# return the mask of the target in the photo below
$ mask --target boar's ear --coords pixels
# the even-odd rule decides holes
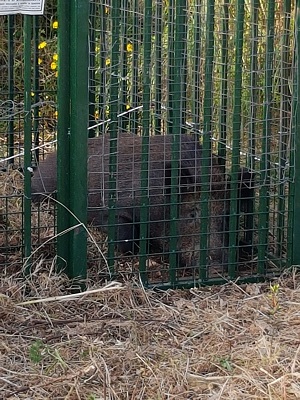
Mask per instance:
[[[178,185],[179,191],[179,193],[184,193],[190,191],[195,185],[195,179],[194,175],[192,175],[190,168],[184,167],[180,164],[180,172]],[[170,195],[171,189],[171,163],[169,160],[165,165],[165,183],[166,193]]]
[[[180,172],[180,183],[181,193],[188,192],[195,188],[195,178],[194,174],[190,173],[192,172],[190,168],[187,168],[181,167]]]
[[[239,197],[242,199],[252,198],[253,196],[254,189],[255,173],[244,167],[241,167],[239,173],[238,177],[239,187]]]

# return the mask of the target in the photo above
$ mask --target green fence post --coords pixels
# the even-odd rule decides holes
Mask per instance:
[[[68,210],[70,208],[69,193],[70,165],[69,160],[70,154],[69,150],[70,142],[69,144],[70,112],[70,18],[70,2],[67,0],[58,0],[58,52],[59,56],[58,63],[58,130],[57,138],[58,140],[57,153],[57,198],[58,202],[57,209],[57,230],[58,234],[57,243],[58,268],[62,269],[70,265],[70,255],[69,251],[70,245],[70,231],[61,235],[61,233],[66,231],[70,225],[70,214]]]
[[[259,32],[258,28],[259,16],[259,0],[251,0],[251,31],[250,42],[251,46],[250,65],[250,80],[249,78],[251,100],[250,107],[250,114],[248,132],[248,154],[247,162],[250,166],[251,170],[255,170],[256,160],[255,158],[256,154],[256,142],[257,116],[258,112],[257,112],[259,101],[258,77],[259,73],[258,62],[258,36]],[[245,216],[245,233],[244,238],[247,243],[253,243],[254,231],[254,200],[248,202],[247,209],[248,212]]]
[[[220,121],[220,141],[218,144],[218,154],[220,158],[221,163],[225,168],[226,152],[227,124],[228,118],[228,64],[229,58],[228,54],[229,30],[229,6],[228,2],[224,2],[223,9],[224,15],[222,19],[222,36],[221,59],[221,98]]]
[[[32,16],[25,16],[24,19],[24,90],[24,110],[25,114],[24,121],[24,210],[23,208],[24,215],[23,219],[24,225],[24,240],[25,274],[30,273],[31,262],[30,258],[31,250],[31,174],[30,170],[31,164],[31,147],[32,143],[31,134],[32,128],[31,105],[31,58],[32,20]]]
[[[133,0],[132,6],[135,11],[132,18],[132,46],[133,46],[131,67],[132,71],[131,76],[132,81],[131,84],[131,90],[130,97],[131,101],[129,106],[134,109],[138,107],[140,98],[139,89],[140,76],[139,71],[139,58],[141,45],[140,41],[141,34],[139,10],[140,4],[139,0]],[[138,134],[139,122],[138,111],[133,111],[135,112],[131,112],[129,117],[130,119],[129,129],[131,133]]]
[[[230,210],[229,233],[229,251],[228,274],[231,279],[235,278],[236,274],[235,269],[236,269],[237,251],[237,225],[238,221],[237,208],[238,173],[240,160],[241,121],[242,99],[242,73],[244,34],[244,19],[245,5],[244,0],[239,0],[237,4],[236,34],[235,64],[234,87],[234,97],[233,120],[232,154],[231,179],[230,190],[231,188],[230,199]]]
[[[14,81],[14,66],[15,54],[14,43],[15,21],[15,15],[9,15],[8,18],[8,82],[9,100],[13,102],[15,94]],[[9,119],[8,136],[8,157],[12,157],[9,161],[10,165],[14,163],[14,117],[13,112]]]
[[[288,156],[289,140],[289,134],[291,129],[290,118],[290,112],[291,108],[290,101],[290,84],[289,79],[291,67],[290,55],[291,41],[291,0],[286,0],[284,3],[284,24],[282,37],[280,82],[281,91],[280,114],[280,138],[281,142],[280,147],[278,167],[278,173],[277,177],[280,181],[278,192],[277,213],[278,219],[276,237],[277,235],[277,244],[276,255],[280,261],[281,256],[284,251],[286,236],[286,231],[285,227],[286,221],[286,205],[287,201],[285,176],[286,170],[286,161]]]
[[[129,81],[128,76],[129,71],[128,66],[128,45],[132,44],[128,40],[128,33],[129,29],[128,18],[128,14],[129,2],[126,0],[121,0],[121,8],[120,10],[122,23],[120,27],[121,40],[120,57],[120,71],[122,79],[121,80],[120,86],[119,111],[121,114],[125,113],[122,117],[119,118],[119,126],[122,131],[128,131],[129,125],[129,118],[128,114],[126,115],[127,106],[129,105],[130,100],[129,89],[128,91],[129,85],[128,86]]]
[[[88,62],[89,58],[88,45],[88,30],[89,0],[75,0],[71,2],[70,25],[70,89],[71,109],[70,132],[70,208],[82,224],[87,225],[87,150],[88,128]],[[71,263],[68,267],[69,276],[86,278],[87,254],[87,238],[85,226],[80,225],[71,231],[70,244],[70,257]],[[79,221],[71,216],[71,225],[77,225]]]
[[[200,1],[200,4],[195,4],[194,9],[195,16],[194,17],[194,28],[193,37],[194,41],[193,52],[193,66],[192,101],[192,116],[195,133],[199,133],[201,124],[201,106],[202,98],[200,90],[202,77],[201,70],[201,57],[202,35],[201,37],[202,25],[201,27],[202,21],[201,15],[203,6]]]
[[[107,123],[104,123],[106,116],[107,95],[108,89],[107,89],[109,80],[107,76],[106,67],[107,56],[108,54],[106,41],[107,39],[108,22],[109,22],[108,16],[109,8],[103,3],[96,8],[96,12],[98,12],[98,21],[96,22],[96,26],[99,27],[99,35],[97,38],[96,49],[99,42],[99,56],[96,55],[100,71],[104,71],[100,74],[100,78],[98,81],[98,85],[94,88],[98,95],[98,118],[103,124],[96,128],[99,133],[105,133],[107,125]]]
[[[95,105],[96,101],[96,68],[95,70],[96,64],[96,39],[95,35],[96,13],[96,6],[95,2],[90,2],[89,11],[89,23],[90,21],[89,30],[89,126],[88,137],[94,137],[96,131],[95,126],[96,120],[95,115],[96,109]]]
[[[149,201],[148,187],[149,155],[149,144],[150,122],[150,106],[151,64],[151,37],[152,27],[151,23],[152,19],[152,0],[145,0],[144,11],[144,42],[143,65],[143,126],[142,147],[141,170],[141,196],[140,219],[140,247],[139,251],[140,259],[140,274],[142,282],[146,285],[148,284],[148,280],[146,270],[146,264],[148,249],[147,243],[148,243],[149,232],[148,225],[149,225],[151,200]]]
[[[33,83],[32,87],[33,99],[35,105],[33,111],[33,139],[34,147],[38,147],[40,142],[39,131],[39,119],[40,107],[36,105],[39,103],[40,97],[40,77],[38,60],[39,56],[39,48],[38,50],[39,38],[40,27],[39,20],[39,16],[33,16],[33,47],[34,45],[33,54]],[[39,161],[39,157],[40,151],[38,148],[34,151],[34,155],[33,158],[36,165]]]
[[[293,241],[292,264],[300,266],[300,223],[299,225],[300,217],[300,158],[298,152],[300,152],[300,0],[296,0],[295,39],[295,58],[296,62],[295,73],[294,96],[295,96],[294,103],[295,107],[293,112],[295,121],[294,128],[295,139],[294,148],[292,149],[293,157],[291,157],[291,162],[294,162],[295,167],[294,180],[294,197],[293,220]]]
[[[162,10],[163,12],[162,0],[157,0],[155,6],[155,67],[155,111],[154,130],[155,134],[161,134],[162,120],[162,67],[162,37],[163,21],[162,19],[163,15]]]
[[[174,105],[173,104],[173,97],[174,91],[173,87],[174,83],[174,38],[175,34],[174,30],[175,12],[174,13],[175,7],[175,0],[169,0],[168,15],[167,27],[168,29],[168,45],[167,43],[168,49],[168,71],[167,94],[167,133],[170,134],[173,132],[173,125],[172,125],[174,113],[173,110]]]
[[[201,170],[201,177],[202,181],[200,202],[201,206],[201,219],[200,250],[200,256],[199,275],[201,281],[206,281],[208,277],[207,258],[209,227],[209,223],[210,209],[209,205],[210,193],[210,171],[211,149],[212,112],[213,76],[214,43],[214,28],[215,6],[215,0],[210,0],[207,2],[206,25],[205,61],[205,76],[204,91],[203,114],[203,134],[203,146]]]
[[[177,0],[175,9],[176,13],[175,26],[174,64],[173,101],[173,132],[171,166],[171,184],[170,207],[170,230],[169,249],[170,253],[169,258],[169,272],[171,285],[175,287],[176,279],[176,269],[178,265],[177,245],[178,239],[178,227],[179,194],[180,164],[179,160],[180,156],[180,136],[183,132],[183,127],[185,123],[186,97],[186,41],[182,39],[186,37],[186,0]]]
[[[109,193],[108,206],[109,210],[108,217],[108,246],[107,259],[111,274],[114,273],[115,253],[116,227],[116,195],[117,153],[118,120],[120,84],[119,82],[120,52],[120,20],[119,16],[120,8],[120,0],[113,0],[111,4],[111,23],[112,37],[110,68],[110,73],[111,77],[110,82],[110,119],[111,121],[109,125],[110,134],[109,157]]]
[[[266,47],[265,70],[264,95],[264,120],[262,144],[262,154],[260,164],[260,171],[261,175],[260,182],[259,212],[258,225],[258,237],[259,241],[258,246],[258,265],[257,270],[259,275],[264,275],[266,267],[266,254],[268,246],[269,224],[270,191],[270,153],[271,147],[270,143],[271,135],[271,121],[272,115],[271,111],[272,107],[273,91],[273,80],[274,74],[273,70],[274,56],[274,32],[275,10],[275,1],[273,0],[268,2],[267,23],[267,38]]]

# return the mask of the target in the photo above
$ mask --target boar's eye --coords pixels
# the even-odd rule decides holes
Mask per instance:
[[[195,208],[189,211],[189,218],[194,219],[200,218],[199,217],[198,209]]]

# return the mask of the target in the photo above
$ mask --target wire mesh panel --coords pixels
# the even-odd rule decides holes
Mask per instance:
[[[25,17],[18,15],[0,16],[0,56],[1,60],[0,75],[0,132],[1,182],[0,205],[1,214],[0,241],[0,266],[15,266],[19,267],[23,264],[24,258],[29,256],[36,247],[52,237],[54,233],[54,214],[48,203],[39,208],[30,205],[30,182],[31,168],[24,170],[24,164],[34,167],[44,156],[55,149],[57,112],[56,107],[57,73],[57,17],[55,8],[49,1],[45,16],[39,17]],[[42,251],[44,257],[50,252],[54,256],[53,247],[46,245]],[[27,176],[24,183],[24,172]]]
[[[108,261],[110,272],[133,273],[139,270],[145,283],[157,285],[171,285],[189,282],[216,282],[223,276],[231,278],[242,277],[255,279],[275,273],[291,263],[291,228],[293,193],[293,166],[290,162],[290,153],[293,149],[292,96],[294,59],[291,3],[270,1],[262,2],[223,2],[209,1],[189,2],[179,0],[172,2],[113,2],[106,4],[91,1],[90,64],[90,136],[107,133],[111,137],[110,146],[106,143],[109,137],[104,135],[102,147],[112,150],[111,157],[100,155],[99,161],[89,167],[90,181],[101,170],[111,174],[110,185],[103,182],[101,207],[107,208],[108,218],[99,224],[108,235]],[[185,135],[194,140],[188,168],[185,164]],[[160,179],[157,189],[151,180],[158,174]],[[135,263],[126,253],[138,254]],[[111,194],[106,202],[104,193],[107,189]],[[106,265],[100,261],[100,268],[106,273]],[[121,209],[126,204],[126,218]],[[129,147],[130,139],[138,143]],[[121,132],[131,132],[128,137]],[[160,163],[159,172],[155,163]]]

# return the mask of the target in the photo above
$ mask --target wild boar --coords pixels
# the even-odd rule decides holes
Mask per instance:
[[[142,137],[127,133],[119,133],[117,140],[117,171],[115,176],[116,182],[116,215],[115,219],[116,233],[116,246],[121,253],[131,253],[135,254],[139,252],[141,197]],[[202,168],[202,149],[196,136],[190,135],[180,135],[178,191],[178,243],[177,248],[180,266],[197,266],[199,259],[199,241],[201,229],[200,224],[201,219],[200,196],[203,179]],[[169,251],[170,225],[172,135],[158,135],[150,137],[148,151],[148,201],[149,205],[148,220],[148,245],[149,253],[159,254]],[[110,138],[108,134],[100,137],[89,139],[88,146],[88,221],[103,231],[107,233],[108,219],[109,169]],[[224,234],[228,207],[228,193],[225,173],[218,163],[217,157],[211,155],[209,161],[209,192],[208,207],[210,211],[210,215],[204,217],[208,218],[208,264],[219,264],[226,263],[227,257],[226,242]],[[56,152],[48,156],[45,161],[41,162],[32,179],[32,199],[39,202],[45,195],[53,192],[57,189],[56,170]]]

